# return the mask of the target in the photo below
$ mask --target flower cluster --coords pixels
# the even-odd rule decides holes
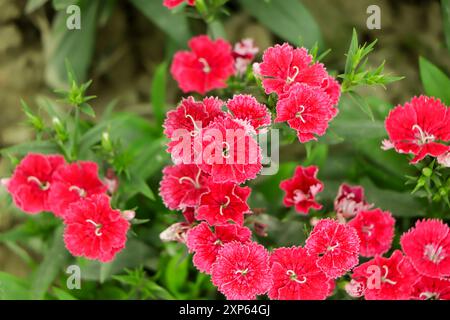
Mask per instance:
[[[107,187],[99,178],[98,167],[94,162],[84,161],[68,164],[61,155],[46,155],[29,153],[16,168],[11,178],[7,180],[6,185],[17,207],[29,214],[36,214],[43,211],[51,211],[57,217],[62,219],[65,225],[64,239],[67,249],[75,256],[83,256],[90,259],[95,259],[105,262],[111,261],[117,253],[125,247],[126,235],[129,228],[129,222],[122,215],[120,211],[111,208],[109,195],[106,195]]]
[[[312,57],[305,48],[295,48],[285,43],[267,49],[264,53],[262,62],[257,67],[266,94],[276,93],[278,97],[276,109],[277,115],[275,122],[287,122],[290,127],[297,131],[298,138],[302,143],[312,140],[317,140],[316,136],[324,135],[328,127],[328,123],[335,117],[338,111],[335,107],[339,100],[341,91],[339,83],[328,74],[323,64],[314,61]]]

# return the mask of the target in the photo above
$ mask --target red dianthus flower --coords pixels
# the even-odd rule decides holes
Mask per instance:
[[[409,257],[414,267],[420,274],[437,278],[450,276],[450,230],[449,226],[440,220],[432,219],[417,221],[415,226],[402,235],[400,242],[405,255]]]
[[[207,92],[214,89],[227,87],[225,82],[234,72],[234,60],[232,54],[232,48],[230,44],[223,39],[211,40],[207,35],[201,35],[191,39],[188,44],[192,51],[180,51],[175,54],[171,68],[171,72],[174,78],[183,92],[197,92],[203,95]]]
[[[294,206],[297,212],[304,214],[308,214],[309,209],[311,208],[319,210],[323,207],[315,201],[315,196],[323,190],[323,183],[317,179],[318,167],[314,166],[305,167],[297,166],[293,177],[287,180],[283,180],[280,184],[280,188],[286,192],[283,200],[284,204],[288,207]]]
[[[322,219],[315,227],[306,241],[305,248],[312,257],[317,257],[317,265],[329,278],[336,278],[345,274],[358,264],[358,257],[360,246],[359,239],[356,230],[351,226],[343,224],[331,219]]]
[[[278,248],[273,251],[270,258],[271,272],[273,283],[269,291],[269,298],[281,300],[321,300],[325,299],[330,291],[330,286],[329,279],[321,269],[317,266],[315,257],[308,254],[306,250],[300,247],[293,247],[289,248]]]
[[[98,173],[98,166],[96,163],[87,161],[81,161],[77,163],[74,163],[59,167],[55,172],[53,176],[53,182],[50,189],[49,198],[49,202],[51,210],[57,217],[63,217],[70,204],[92,195],[104,193],[107,191],[107,187],[100,179]]]
[[[27,213],[32,214],[50,210],[49,201],[48,199],[50,190],[53,183],[53,174],[59,167],[65,164],[64,157],[57,155],[46,155],[30,153],[24,158],[16,168],[10,180],[8,180],[7,187],[8,191],[11,195],[16,206]]]
[[[266,249],[261,245],[253,242],[245,243],[240,243],[235,241],[225,244],[220,250],[216,261],[212,267],[211,272],[213,284],[218,287],[218,290],[224,294],[228,300],[250,300],[255,299],[257,295],[265,294],[268,290],[271,284],[269,265],[269,255]]]
[[[197,211],[196,218],[199,220],[206,220],[211,225],[223,224],[232,221],[242,226],[244,219],[244,214],[249,213],[249,207],[247,204],[247,200],[250,194],[251,190],[249,187],[241,187],[232,183],[228,183],[218,184],[212,183],[208,185],[209,191],[201,196],[200,201],[200,205]]]
[[[359,212],[357,216],[348,223],[350,226],[354,227],[357,232],[361,242],[360,245],[360,255],[364,257],[372,257],[376,255],[381,255],[385,253],[390,249],[394,235],[395,220],[390,212],[377,209]]]
[[[421,96],[412,98],[412,100],[403,105],[399,105],[392,109],[386,119],[385,124],[390,140],[393,144],[396,151],[402,153],[409,153],[415,155],[411,163],[417,163],[428,155],[437,157],[449,151],[450,147],[440,142],[450,140],[450,110],[440,100],[432,97]]]
[[[234,241],[242,242],[244,243],[250,241],[251,235],[251,231],[247,228],[232,224],[218,225],[214,227],[214,232],[207,223],[203,222],[190,230],[187,235],[187,241],[186,243],[190,252],[194,252],[193,261],[194,264],[201,272],[210,273],[211,268],[213,263],[216,261],[217,255],[220,249],[224,244]]]
[[[130,225],[128,221],[123,218],[120,211],[111,209],[109,197],[103,194],[97,194],[90,197],[71,204],[64,217],[64,221],[66,225],[64,233],[64,239],[67,249],[75,256],[83,256],[89,259],[94,259],[103,262],[108,262],[112,260],[116,254],[125,247],[126,235]]]

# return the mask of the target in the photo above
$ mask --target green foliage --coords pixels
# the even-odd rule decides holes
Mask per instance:
[[[358,42],[358,38],[356,30],[354,28],[351,41],[347,56],[345,68],[345,73],[338,77],[343,78],[342,89],[343,92],[352,91],[357,87],[363,85],[379,85],[383,86],[390,83],[403,79],[403,77],[394,76],[383,74],[385,62],[381,63],[377,68],[373,69],[368,68],[367,64],[368,62],[368,55],[373,51],[377,41],[376,40],[369,44],[365,43],[361,46]]]
[[[448,76],[442,71],[437,67],[423,57],[419,58],[420,73],[423,86],[427,95],[439,98],[447,105],[450,105],[450,80]]]
[[[450,0],[441,0],[442,12],[442,13],[444,28],[445,37],[448,50],[450,51]]]
[[[53,1],[53,5],[59,10],[53,22],[52,29],[50,34],[45,35],[46,63],[46,79],[48,84],[54,88],[61,87],[68,83],[71,84],[71,80],[66,77],[66,70],[65,65],[67,60],[72,64],[75,77],[81,81],[86,80],[93,55],[95,39],[96,39],[97,20],[99,5],[99,1],[80,0],[77,3],[83,13],[80,30],[69,30],[66,25],[67,14],[65,9],[68,6],[67,1]],[[72,0],[69,4],[73,4]]]
[[[162,1],[133,0],[129,1],[150,20],[162,30],[165,32],[176,42],[179,47],[186,47],[188,40],[192,37],[187,21],[186,16],[180,13],[174,13],[172,12],[162,5]]]
[[[322,38],[320,29],[312,16],[306,8],[300,1],[294,0],[272,0],[268,1],[254,0],[241,0],[240,3],[248,13],[258,19],[259,22],[268,28],[274,33],[283,39],[288,41],[293,44],[300,45],[310,48],[317,42],[322,45]]]

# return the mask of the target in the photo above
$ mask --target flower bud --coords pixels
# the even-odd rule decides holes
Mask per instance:
[[[1,179],[0,180],[0,186],[2,186],[6,188],[8,188],[9,183],[11,179],[9,178],[3,178]]]
[[[122,212],[122,216],[125,220],[130,221],[134,219],[136,214],[135,211],[131,210],[126,210]]]
[[[431,176],[433,172],[433,170],[427,167],[422,169],[422,174],[426,177],[431,177]]]

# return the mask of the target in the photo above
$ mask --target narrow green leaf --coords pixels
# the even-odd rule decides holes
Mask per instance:
[[[31,286],[31,298],[38,300],[43,299],[47,291],[57,276],[63,269],[65,263],[70,256],[65,246],[63,239],[63,226],[60,226],[55,230],[52,245],[45,255],[42,262],[34,275]]]
[[[260,23],[264,25],[277,35],[286,40],[296,45],[303,45],[309,48],[313,46],[315,42],[319,42],[319,47],[323,43],[320,29],[314,18],[303,4],[297,0],[273,0],[269,1],[255,0],[240,0],[239,2],[249,14],[258,19]]]
[[[423,86],[427,95],[439,98],[447,105],[450,105],[450,80],[448,76],[442,71],[437,67],[423,57],[420,57],[419,60],[420,73]]]
[[[28,14],[32,13],[33,12],[41,7],[46,4],[48,0],[28,0],[25,9],[25,13]]]
[[[156,70],[155,70],[151,88],[151,102],[153,110],[157,125],[159,126],[163,123],[165,115],[166,109],[166,94],[167,72],[167,62],[163,62],[157,66]]]
[[[345,74],[349,74],[351,71],[353,64],[353,62],[354,56],[358,49],[358,38],[357,33],[355,28],[353,28],[352,37],[346,59],[345,70]]]
[[[69,293],[68,292],[56,287],[53,287],[52,289],[53,293],[59,301],[60,300],[78,300],[74,296]]]
[[[30,299],[30,290],[28,282],[5,272],[0,271],[0,300],[26,300]]]
[[[79,4],[77,3],[81,0],[53,0],[52,3],[55,10],[61,10],[65,9],[69,6],[73,4]]]
[[[130,0],[133,5],[143,14],[163,31],[176,41],[179,47],[186,47],[188,41],[191,37],[191,33],[187,21],[186,15],[179,13],[174,13],[163,6],[162,1],[146,0]]]
[[[88,104],[87,103],[83,103],[83,104],[79,106],[80,110],[80,111],[89,116],[93,118],[95,118],[95,112],[92,107]]]
[[[374,116],[371,108],[365,99],[358,94],[358,93],[350,91],[351,92],[348,92],[349,95],[354,101],[361,109],[364,113],[368,115],[373,122],[375,120],[374,117]]]
[[[65,61],[68,60],[73,67],[76,78],[80,81],[84,81],[87,78],[88,70],[91,64],[91,60],[93,55],[97,25],[97,18],[99,1],[88,1],[84,0],[79,3],[81,11],[81,30],[69,30],[66,25],[67,13],[63,10],[59,11],[54,19],[51,34],[45,35],[44,40],[46,55],[46,72],[45,74],[47,83],[54,88],[67,87],[68,81],[66,72]],[[61,0],[58,4],[54,4],[66,8],[66,4],[63,5]],[[71,5],[75,2],[71,0]]]
[[[13,154],[17,156],[24,156],[30,152],[40,153],[47,154],[59,153],[60,149],[58,145],[53,142],[49,141],[34,141],[30,142],[27,142],[6,148],[0,150],[0,154]]]
[[[441,0],[442,10],[443,19],[444,31],[445,34],[447,47],[449,50],[450,52],[450,0]]]

